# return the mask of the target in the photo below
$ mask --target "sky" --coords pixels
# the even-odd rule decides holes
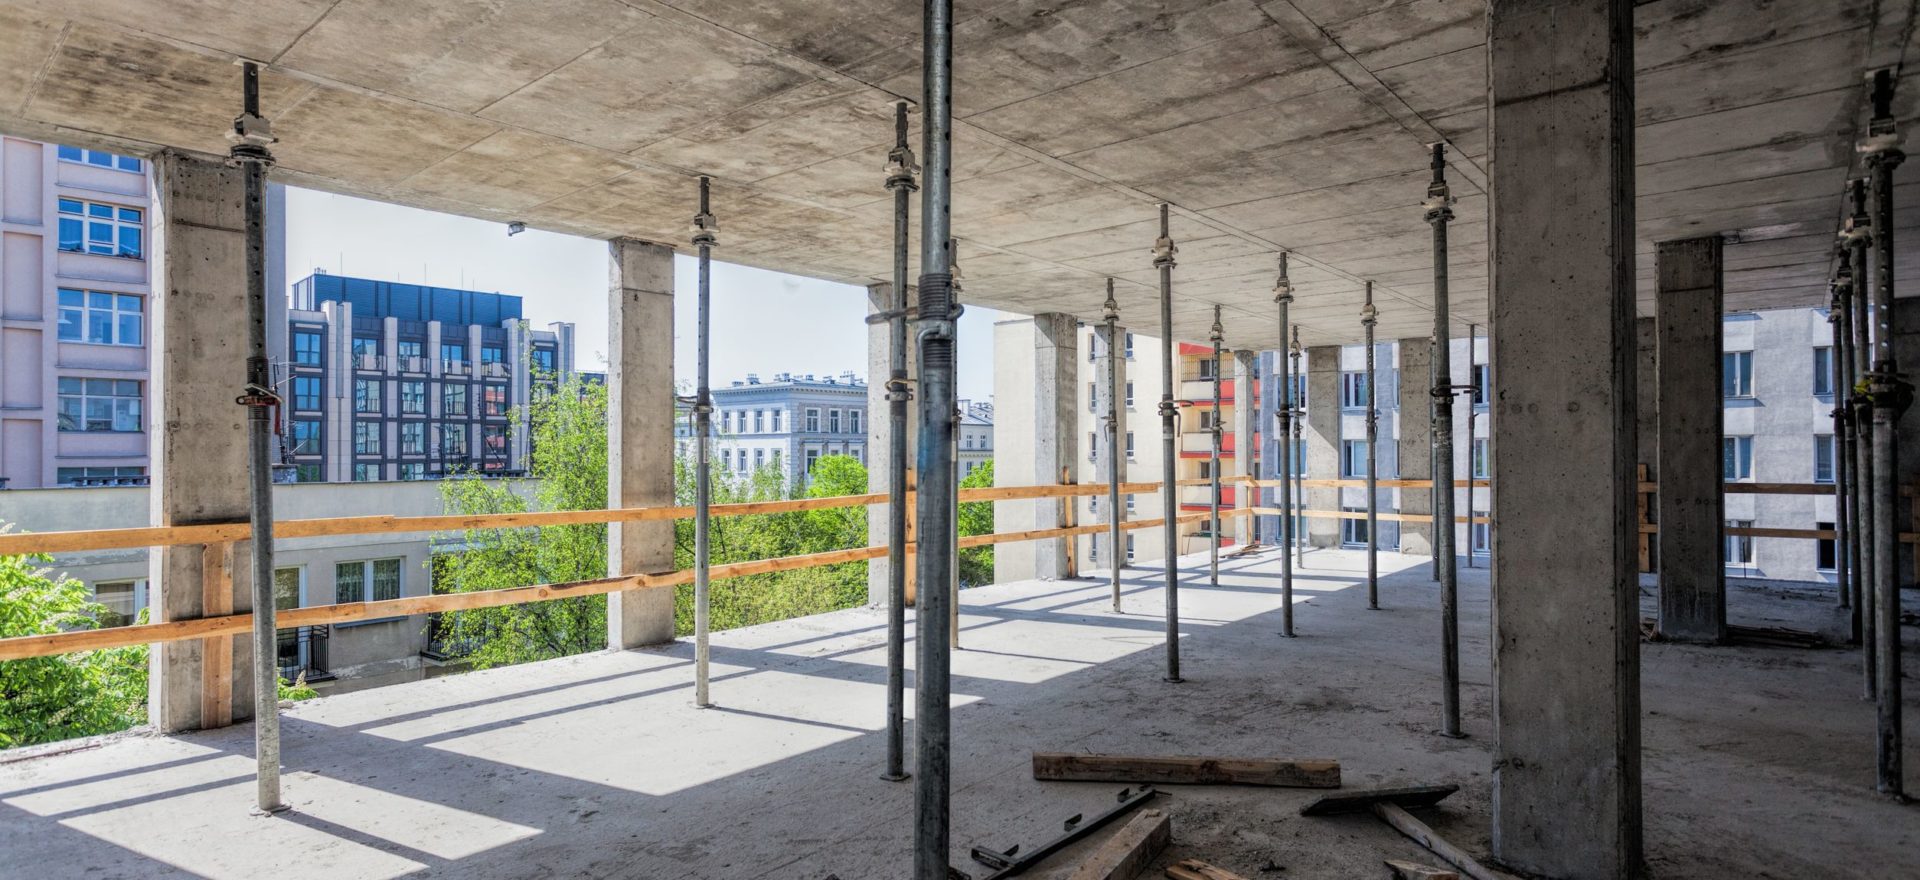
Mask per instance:
[[[530,229],[511,237],[496,223],[287,186],[287,281],[290,285],[321,269],[339,275],[505,293],[524,297],[523,315],[537,330],[556,320],[576,324],[576,368],[602,371],[606,365],[608,260],[606,242]],[[781,372],[833,377],[850,370],[864,378],[867,368],[866,294],[864,288],[725,263],[725,239],[716,250],[712,281],[711,382],[721,388],[754,372],[764,381]],[[968,308],[959,323],[959,391],[962,398],[987,401],[992,395],[991,323],[1010,315],[985,308]],[[675,377],[691,384],[695,368],[697,259],[685,253],[675,256]]]

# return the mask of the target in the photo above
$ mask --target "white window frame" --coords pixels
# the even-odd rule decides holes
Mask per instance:
[[[1341,540],[1344,547],[1354,547],[1365,548],[1367,541],[1366,528],[1367,522],[1364,518],[1342,517]],[[1342,510],[1349,513],[1364,513],[1366,509],[1358,507],[1343,506]]]
[[[1754,380],[1753,351],[1723,351],[1722,369],[1723,399],[1750,399],[1754,397]]]
[[[141,208],[58,195],[56,207],[58,226],[57,248],[62,252],[84,253],[129,259],[144,260],[146,242],[145,211]],[[80,235],[76,247],[67,247],[66,230],[69,224],[76,224]],[[95,241],[96,227],[103,227],[111,237],[108,241]],[[130,237],[134,249],[129,254],[127,244]]]
[[[344,604],[354,602],[379,601],[390,598],[399,598],[406,595],[405,560],[399,556],[373,559],[342,561],[334,564],[334,592],[335,604]],[[359,598],[348,598],[342,592],[339,575],[346,567],[360,565]],[[375,591],[375,580],[379,575],[378,568],[390,563],[394,581],[392,596],[380,596]]]
[[[139,295],[59,286],[57,299],[59,315],[57,337],[62,342],[83,344],[137,347],[144,345],[145,298]],[[104,321],[105,339],[95,339],[92,332],[96,320]],[[129,319],[132,323],[131,334],[125,333]],[[76,303],[68,303],[69,294],[76,299]],[[69,326],[73,328],[72,336],[68,332]],[[97,298],[104,298],[103,304]]]
[[[835,408],[827,410],[827,419],[828,433],[833,434],[838,434],[843,433],[842,429],[843,425],[842,410]]]
[[[847,412],[847,433],[854,434],[858,434],[862,432],[861,423],[861,411],[857,409],[849,409]]]
[[[1485,557],[1490,555],[1491,523],[1475,522],[1469,521],[1470,550],[1475,557]],[[1484,511],[1473,511],[1470,515],[1472,519],[1485,518],[1488,514]]]
[[[1365,411],[1368,406],[1368,390],[1365,371],[1342,371],[1341,376],[1341,409],[1351,411]]]
[[[1483,437],[1476,437],[1471,439],[1470,446],[1470,479],[1490,480],[1490,445],[1489,438]]]
[[[1491,381],[1491,368],[1489,363],[1478,363],[1473,366],[1474,375],[1471,380],[1472,386],[1472,405],[1479,409],[1487,409],[1490,395]]]
[[[426,421],[406,421],[399,424],[398,430],[400,447],[399,455],[425,455],[427,447],[426,426]],[[410,435],[418,443],[409,443]]]
[[[1834,483],[1837,466],[1835,439],[1833,434],[1815,434],[1814,439],[1814,452],[1812,481],[1816,483],[1830,484]],[[1821,473],[1822,450],[1825,450],[1826,472],[1824,478]]]
[[[365,379],[355,378],[354,383],[354,413],[361,415],[383,415],[383,394],[382,381],[378,379]]]
[[[355,455],[378,456],[382,454],[383,427],[384,423],[378,420],[355,419],[353,441]]]
[[[1834,388],[1833,351],[1831,346],[1813,346],[1812,394],[1818,397],[1832,396]],[[1823,358],[1825,360],[1824,369],[1822,362]]]
[[[1342,439],[1341,444],[1341,476],[1344,479],[1365,478],[1367,462],[1367,440]]]
[[[809,407],[804,410],[805,422],[805,433],[820,433],[820,427],[821,411],[819,408]]]
[[[1754,460],[1754,437],[1750,435],[1725,435],[1723,439],[1723,482],[1741,482],[1753,480]]]
[[[1754,539],[1750,536],[1728,534],[1724,538],[1724,563],[1726,567],[1752,568],[1755,564]],[[1755,524],[1750,520],[1728,520],[1725,525],[1730,528],[1752,528]]]
[[[1132,410],[1135,406],[1135,395],[1134,390],[1135,386],[1133,381],[1127,381],[1125,384],[1125,407]]]
[[[90,377],[58,376],[56,382],[56,396],[58,404],[58,431],[65,433],[141,433],[144,429],[144,384],[137,380]],[[88,427],[94,420],[91,411],[96,400],[105,402],[107,427],[96,429]],[[67,427],[70,400],[78,413],[73,419],[73,427]],[[134,392],[130,395],[121,393],[124,386],[131,386]],[[105,383],[105,392],[96,390],[95,383]]]
[[[137,174],[144,174],[144,159],[98,150],[62,145],[56,145],[56,153],[59,161]]]
[[[1127,431],[1125,437],[1125,450],[1126,458],[1131,461],[1136,459],[1136,450],[1134,440],[1135,435],[1133,431]]]

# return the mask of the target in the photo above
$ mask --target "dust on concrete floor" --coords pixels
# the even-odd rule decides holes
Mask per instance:
[[[286,793],[295,810],[276,819],[251,819],[251,728],[173,737],[125,737],[85,751],[0,766],[0,876],[455,877],[893,878],[910,874],[912,785],[879,781],[884,752],[884,614],[860,609],[717,634],[714,640],[714,710],[690,707],[690,645],[590,655],[324,698],[286,712]],[[1279,636],[1279,557],[1270,552],[1226,562],[1218,590],[1189,558],[1181,592],[1184,684],[1163,683],[1162,598],[1156,570],[1129,569],[1125,615],[1110,614],[1105,584],[1090,581],[1009,583],[965,592],[961,652],[955,658],[953,864],[982,875],[967,847],[1033,845],[1057,832],[1064,817],[1104,809],[1120,785],[1031,781],[1027,756],[1034,750],[1339,757],[1348,787],[1453,781],[1462,791],[1422,818],[1469,851],[1488,852],[1491,742],[1486,571],[1462,569],[1465,741],[1433,736],[1439,713],[1437,594],[1424,559],[1383,555],[1382,611],[1366,611],[1362,554],[1330,549],[1308,554],[1296,584],[1297,639]],[[1648,644],[1644,655],[1646,844],[1654,877],[1909,877],[1920,875],[1916,814],[1872,794],[1872,707],[1860,700],[1855,652]],[[1173,816],[1174,842],[1155,867],[1196,856],[1253,878],[1383,877],[1382,858],[1433,859],[1370,817],[1299,818],[1310,791],[1168,786],[1158,805]],[[1085,844],[1028,876],[1061,875]]]

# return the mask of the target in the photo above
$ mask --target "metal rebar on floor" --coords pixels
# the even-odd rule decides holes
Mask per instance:
[[[1163,392],[1159,407],[1163,431],[1163,513],[1165,593],[1166,681],[1181,682],[1178,637],[1178,526],[1176,424],[1178,412],[1174,397],[1174,344],[1173,340],[1171,275],[1176,263],[1177,249],[1169,233],[1169,205],[1162,203],[1160,207],[1160,234],[1153,248],[1153,262],[1159,277],[1163,364]]]
[[[925,0],[923,22],[923,153],[925,164],[921,211],[921,271],[918,295],[917,333],[920,374],[918,459],[922,499],[917,506],[919,608],[916,617],[916,761],[913,874],[917,880],[948,880],[951,749],[951,658],[948,626],[950,569],[954,563],[952,531],[953,414],[956,403],[950,219],[953,26],[953,0]]]
[[[1294,298],[1293,289],[1288,272],[1288,256],[1284,251],[1278,258],[1279,273],[1274,288],[1278,319],[1279,340],[1280,394],[1277,410],[1277,426],[1280,457],[1281,539],[1282,636],[1294,637],[1293,604],[1293,566],[1295,513],[1292,495],[1294,442],[1290,434],[1293,420],[1296,416],[1294,393],[1295,370],[1289,367],[1289,360],[1297,362],[1297,354],[1290,356],[1286,348],[1289,332],[1290,306]]]
[[[259,72],[255,62],[242,62],[243,110],[231,123],[229,158],[242,172],[247,304],[247,357],[245,387],[235,402],[247,408],[249,515],[251,556],[253,715],[256,751],[256,813],[271,814],[289,809],[281,797],[278,646],[274,578],[274,529],[270,448],[274,412],[281,404],[273,384],[268,353],[266,254],[266,170],[275,162],[269,147],[275,142],[269,121],[260,115]]]
[[[1120,465],[1122,436],[1120,428],[1121,410],[1124,394],[1122,371],[1124,340],[1119,325],[1119,308],[1114,293],[1114,280],[1109,277],[1106,281],[1107,295],[1103,307],[1108,363],[1109,398],[1105,423],[1108,459],[1109,545],[1108,550],[1113,611],[1119,613],[1122,609],[1122,566],[1124,559],[1122,531],[1121,470]]]
[[[1220,468],[1223,434],[1221,416],[1223,327],[1220,320],[1221,308],[1215,304],[1213,322],[1210,329],[1213,371],[1212,384],[1212,422],[1209,433],[1211,444],[1210,450],[1209,553],[1210,586],[1219,587],[1220,496],[1221,488]]]
[[[698,254],[696,369],[696,392],[692,408],[696,455],[695,470],[694,611],[695,659],[695,706],[709,708],[710,608],[711,415],[713,410],[710,383],[710,300],[711,250],[716,241],[717,228],[710,210],[710,179],[703,175],[699,180],[699,210],[693,219],[691,240]]]
[[[895,144],[889,155],[885,187],[893,194],[893,251],[892,294],[889,306],[889,373],[886,397],[889,409],[888,558],[887,687],[887,766],[882,778],[896,782],[909,777],[904,768],[904,652],[907,563],[907,449],[908,401],[912,398],[907,369],[907,297],[910,243],[909,216],[911,194],[917,190],[915,158],[908,142],[908,104],[904,100],[895,104]]]
[[[1876,70],[1869,89],[1874,114],[1861,147],[1871,177],[1873,334],[1872,370],[1865,377],[1872,408],[1872,455],[1875,482],[1868,487],[1871,498],[1871,523],[1876,563],[1872,585],[1875,666],[1878,687],[1877,786],[1881,793],[1903,799],[1900,613],[1897,518],[1898,447],[1896,433],[1899,418],[1911,402],[1913,388],[1899,373],[1893,338],[1894,283],[1893,173],[1903,159],[1892,109],[1894,85],[1892,70]]]
[[[1452,216],[1453,199],[1445,177],[1445,144],[1437,143],[1431,146],[1431,180],[1423,210],[1432,230],[1434,278],[1434,383],[1429,393],[1434,409],[1435,481],[1432,485],[1435,516],[1434,552],[1440,583],[1442,670],[1443,675],[1442,736],[1462,737],[1460,713],[1460,671],[1455,509],[1455,460],[1453,426],[1453,400],[1458,390],[1452,381],[1447,229]],[[1469,479],[1469,518],[1471,514],[1471,473]],[[1472,333],[1469,338],[1471,368]],[[1475,384],[1470,371],[1469,386]]]
[[[1368,609],[1379,610],[1377,554],[1377,431],[1378,415],[1375,369],[1376,354],[1375,337],[1377,310],[1373,302],[1373,282],[1365,281],[1364,302],[1361,317],[1365,338],[1365,434],[1367,446],[1366,461],[1366,535]]]

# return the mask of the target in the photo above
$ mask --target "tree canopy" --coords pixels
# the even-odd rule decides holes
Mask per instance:
[[[148,648],[143,645],[0,662],[0,749],[114,732],[147,722]],[[109,609],[93,601],[84,583],[41,567],[52,559],[42,555],[0,555],[0,638],[99,628]]]

